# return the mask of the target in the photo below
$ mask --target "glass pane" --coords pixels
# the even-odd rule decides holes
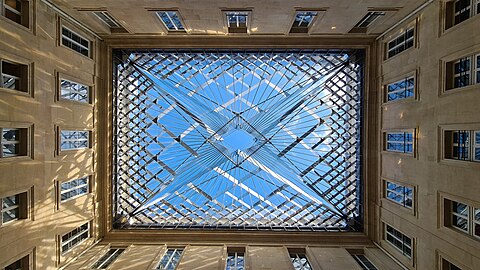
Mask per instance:
[[[460,214],[467,217],[469,209],[467,205],[465,204],[453,201],[452,204],[452,209],[454,213],[456,213]]]
[[[453,215],[452,218],[452,225],[458,228],[467,232],[468,230],[468,220],[464,218],[458,217],[460,216]]]
[[[28,266],[28,258],[25,258],[25,257],[5,267],[4,270],[22,270],[29,269]]]
[[[3,223],[6,223],[15,220],[19,218],[19,208],[13,208],[15,209],[7,210],[3,210],[2,212],[3,219]]]
[[[2,200],[3,204],[3,208],[8,208],[19,204],[19,196],[17,195],[13,195],[15,196],[4,197]]]
[[[295,17],[294,26],[295,27],[308,27],[313,20],[314,18],[317,14],[317,12],[297,12]]]
[[[4,128],[2,134],[2,141],[6,142],[13,141],[17,141],[19,140],[20,132],[18,129],[10,129]]]

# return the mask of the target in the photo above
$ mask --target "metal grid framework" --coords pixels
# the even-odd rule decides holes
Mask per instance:
[[[361,133],[363,73],[363,50],[343,50],[114,50],[114,107],[113,115],[114,133],[113,228],[172,228],[334,231],[362,231],[361,178]]]

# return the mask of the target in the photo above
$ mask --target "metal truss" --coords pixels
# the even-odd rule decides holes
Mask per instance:
[[[246,229],[328,231],[357,231],[362,229],[361,182],[361,125],[363,66],[363,52],[359,50],[166,50],[119,50],[114,52],[114,140],[113,219],[115,228],[169,228]]]

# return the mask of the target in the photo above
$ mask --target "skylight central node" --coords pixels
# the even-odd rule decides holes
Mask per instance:
[[[255,140],[255,138],[250,134],[242,129],[234,129],[234,130],[225,136],[223,142],[225,146],[229,151],[230,153],[234,152],[238,150],[242,150],[242,151],[250,147],[254,144]]]

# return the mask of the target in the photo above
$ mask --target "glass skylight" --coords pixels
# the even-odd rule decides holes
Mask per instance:
[[[146,51],[120,50],[115,52],[114,139],[114,227],[119,228],[195,228],[292,230],[361,230],[362,222],[360,188],[361,107],[363,52],[359,50],[258,50],[236,51],[212,50],[156,50]]]
[[[314,11],[297,11],[295,17],[294,23],[292,27],[306,27],[308,28],[313,21],[318,12]]]
[[[368,27],[377,19],[381,16],[383,16],[387,13],[383,12],[375,11],[370,11],[359,21],[355,27]]]
[[[185,31],[185,29],[181,20],[180,17],[179,13],[176,11],[160,11],[156,12],[156,14],[163,23],[166,28],[170,31]]]
[[[247,27],[247,24],[248,12],[226,12],[227,22],[229,28],[243,28]]]

